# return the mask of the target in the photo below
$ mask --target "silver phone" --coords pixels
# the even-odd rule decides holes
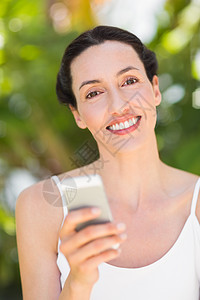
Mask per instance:
[[[75,230],[79,231],[89,225],[96,224],[101,224],[114,221],[111,212],[107,199],[104,189],[103,184],[101,177],[97,174],[94,175],[71,177],[69,176],[61,181],[61,185],[64,196],[65,201],[69,211],[71,211],[82,208],[91,207],[99,207],[101,210],[101,214],[96,218],[92,220],[82,223],[78,224]]]

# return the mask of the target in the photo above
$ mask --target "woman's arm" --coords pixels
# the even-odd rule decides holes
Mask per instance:
[[[16,208],[16,222],[17,240],[19,260],[21,278],[23,295],[23,300],[31,300],[35,299],[42,300],[53,300],[58,299],[61,291],[60,282],[60,274],[56,264],[57,254],[56,255],[58,234],[60,224],[60,220],[62,220],[62,208],[57,208],[50,204],[44,198],[42,192],[43,183],[41,182],[23,191],[18,198]]]

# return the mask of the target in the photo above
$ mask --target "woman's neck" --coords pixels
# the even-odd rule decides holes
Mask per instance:
[[[100,161],[101,159],[105,162],[103,167],[99,171],[100,174],[104,183],[105,189],[110,201],[119,201],[120,203],[129,204],[136,209],[142,202],[146,206],[145,200],[153,198],[157,193],[161,194],[165,193],[164,176],[166,165],[160,160],[158,152],[155,134],[146,144],[131,152],[123,153],[119,153],[114,156],[111,155],[107,152],[103,151],[102,156],[100,154]]]

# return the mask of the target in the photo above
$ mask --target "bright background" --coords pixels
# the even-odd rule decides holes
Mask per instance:
[[[21,190],[33,183],[41,179],[73,168],[71,159],[85,142],[92,141],[90,134],[77,128],[70,113],[65,107],[58,104],[55,92],[55,81],[62,54],[67,44],[81,32],[97,24],[104,24],[118,26],[131,31],[139,36],[150,48],[156,52],[160,64],[159,75],[163,100],[158,110],[158,120],[156,130],[160,155],[163,161],[178,168],[200,175],[200,0],[154,0],[150,1],[122,0],[65,0],[61,1],[23,0],[0,0],[0,7],[0,299],[22,299],[18,266],[18,260],[16,247],[14,214],[16,198]]]

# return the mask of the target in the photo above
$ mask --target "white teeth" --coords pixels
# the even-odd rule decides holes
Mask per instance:
[[[141,117],[136,117],[138,118],[132,118],[127,121],[114,124],[110,126],[110,129],[113,130],[119,130],[128,128],[136,124],[140,118]]]
[[[116,124],[116,130],[119,130],[120,128],[119,124]]]
[[[125,128],[131,127],[129,125],[129,124],[128,120],[127,122],[126,120],[124,123]]]
[[[129,121],[129,126],[132,126],[134,124],[131,118]]]
[[[136,124],[137,120],[134,118],[132,118],[133,124]]]

